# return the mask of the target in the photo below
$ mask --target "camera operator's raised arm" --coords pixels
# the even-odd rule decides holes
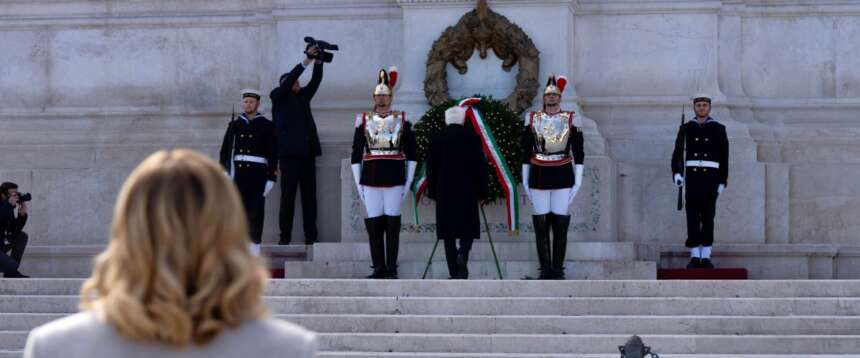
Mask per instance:
[[[322,79],[323,73],[323,66],[321,61],[316,61],[314,65],[311,79],[307,86],[301,89],[300,95],[304,96],[309,102],[312,99],[318,89]]]
[[[299,63],[289,72],[281,76],[279,83],[279,86],[275,88],[271,91],[270,96],[271,100],[274,101],[278,100],[286,96],[290,92],[293,85],[296,82],[303,72],[305,67],[302,63]]]

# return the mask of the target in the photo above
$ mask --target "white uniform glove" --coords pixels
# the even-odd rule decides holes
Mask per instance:
[[[417,166],[417,162],[413,161],[407,161],[407,165],[406,180],[403,190],[400,197],[401,201],[405,198],[410,191],[414,179],[415,171]]]
[[[717,190],[718,194],[722,194],[720,193],[725,189],[725,185],[723,184],[719,184]]]
[[[530,191],[529,184],[530,164],[523,164],[522,167],[522,183],[525,194],[526,194],[529,201],[532,201],[531,193]]]
[[[264,197],[266,197],[274,187],[274,181],[273,181],[270,180],[266,182],[263,194]]]
[[[352,164],[351,167],[353,175],[354,180],[358,194],[359,198],[363,203],[364,201],[363,188],[361,184],[360,185],[361,171],[361,164]]]
[[[572,188],[569,195],[569,205],[573,201],[581,186],[583,175],[584,169],[584,165],[580,164],[576,164],[574,167],[575,184]]]
[[[677,186],[682,186],[684,182],[684,178],[679,174],[675,173],[677,174],[674,174],[674,181]]]

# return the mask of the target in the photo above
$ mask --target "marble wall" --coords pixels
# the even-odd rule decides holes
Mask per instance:
[[[395,104],[418,117],[427,107],[423,94],[424,64],[431,43],[475,3],[463,0],[131,0],[68,0],[34,1],[12,0],[0,2],[0,180],[16,181],[34,195],[28,227],[34,245],[98,244],[105,242],[114,198],[128,171],[146,155],[160,148],[191,147],[215,155],[240,88],[257,87],[269,92],[279,76],[300,61],[306,34],[337,43],[342,47],[326,70],[323,84],[313,104],[325,155],[318,161],[320,229],[323,241],[350,240],[342,229],[352,215],[343,210],[341,160],[348,155],[354,112],[368,109],[377,69],[398,64],[402,77]],[[714,116],[728,126],[732,147],[729,186],[718,204],[717,241],[737,244],[798,243],[856,245],[860,211],[860,187],[854,179],[860,172],[860,44],[860,1],[766,0],[678,0],[632,2],[617,0],[496,0],[489,5],[525,29],[541,52],[541,76],[565,72],[572,81],[564,105],[578,110],[585,122],[589,158],[601,180],[577,199],[574,208],[594,211],[589,198],[599,194],[601,222],[585,238],[675,245],[683,240],[683,217],[674,209],[675,189],[672,185],[668,159],[682,106],[693,92],[706,91],[716,96]],[[502,97],[511,87],[512,76],[486,63],[474,63],[467,78],[451,78],[452,93],[467,93],[478,87]],[[277,188],[267,202],[266,242],[277,241]]]

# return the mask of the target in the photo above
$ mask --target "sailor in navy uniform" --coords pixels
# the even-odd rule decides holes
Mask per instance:
[[[725,127],[709,116],[711,109],[711,97],[705,94],[699,94],[693,98],[695,118],[680,126],[676,139],[671,163],[674,181],[676,185],[685,187],[687,230],[688,236],[685,244],[691,251],[691,259],[687,268],[714,268],[710,259],[713,239],[715,208],[717,198],[727,185],[729,152],[729,144]]]
[[[387,71],[380,70],[378,83],[373,92],[374,106],[373,111],[359,113],[355,119],[355,128],[351,160],[351,167],[357,191],[367,211],[365,222],[369,240],[373,272],[368,278],[398,278],[397,262],[401,221],[401,205],[408,192],[413,181],[417,162],[415,139],[405,112],[391,110],[393,91],[397,82],[397,70],[394,66]]]
[[[277,167],[274,128],[273,123],[257,111],[259,106],[260,92],[252,89],[246,89],[242,91],[243,106],[243,113],[231,121],[224,136],[220,152],[220,162],[229,176],[233,179],[240,194],[247,215],[249,227],[249,236],[251,240],[250,249],[255,255],[259,255],[263,229],[265,196],[271,191],[276,180]]]
[[[567,245],[567,234],[570,221],[569,207],[581,187],[584,168],[583,134],[573,111],[562,111],[560,106],[562,93],[567,82],[565,76],[550,76],[544,91],[544,105],[542,111],[526,113],[522,144],[523,152],[522,178],[525,191],[532,204],[533,220],[539,265],[539,279],[565,279],[564,263]]]

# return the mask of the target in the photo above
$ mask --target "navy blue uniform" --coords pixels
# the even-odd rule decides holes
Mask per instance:
[[[242,199],[247,215],[251,240],[257,244],[261,243],[264,218],[264,189],[267,181],[276,181],[277,161],[277,149],[276,140],[273,123],[259,113],[249,120],[244,113],[229,124],[223,140],[220,152],[220,161],[222,165],[232,176]]]
[[[686,123],[679,128],[672,157],[672,173],[684,176],[687,225],[688,236],[685,245],[691,248],[701,246],[712,246],[714,225],[715,206],[718,195],[718,188],[720,184],[727,186],[729,163],[729,146],[725,126],[709,117],[702,125],[694,119]]]

